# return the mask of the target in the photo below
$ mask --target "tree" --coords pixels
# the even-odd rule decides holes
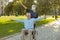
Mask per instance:
[[[55,15],[55,9],[60,10],[60,0],[37,0],[38,3],[36,4],[38,8],[38,13],[39,13],[39,15],[43,15],[44,13],[45,15]],[[19,2],[22,2],[24,5],[26,5],[27,7],[31,9],[32,4],[34,4],[33,0],[14,0],[14,2],[13,3],[10,3],[6,6],[5,10],[6,14],[11,14],[11,13],[15,15],[24,15],[26,13],[26,10],[24,10],[24,8],[20,4]],[[56,8],[57,6],[59,6],[59,8]],[[11,8],[9,9],[9,8]],[[7,12],[7,11],[9,11]],[[13,12],[13,13],[12,13]],[[60,13],[60,12],[59,13]]]
[[[4,8],[5,14],[10,15],[12,13],[13,13],[12,7],[13,9],[13,3],[10,2],[6,7],[5,5],[5,10]]]

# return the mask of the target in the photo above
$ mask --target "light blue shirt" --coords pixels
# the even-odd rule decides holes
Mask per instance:
[[[20,22],[24,22],[24,26],[26,30],[33,29],[34,27],[34,23],[39,20],[44,19],[42,18],[30,18],[30,19],[18,20],[15,21]]]

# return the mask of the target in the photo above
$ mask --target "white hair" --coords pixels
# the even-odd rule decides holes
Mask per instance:
[[[32,10],[35,10],[36,9],[36,5],[32,5]]]

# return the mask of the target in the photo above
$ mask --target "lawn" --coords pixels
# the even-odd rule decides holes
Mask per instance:
[[[16,16],[4,16],[0,17],[0,38],[11,35],[15,34],[21,31],[21,30],[24,26],[24,24],[22,23],[20,23],[13,21],[10,19],[8,18],[14,18]],[[36,22],[36,26],[40,26],[40,25],[49,23],[55,20],[53,19],[55,18],[47,18],[49,19],[44,19]],[[27,17],[24,16],[20,16],[16,18],[20,18],[22,20]]]

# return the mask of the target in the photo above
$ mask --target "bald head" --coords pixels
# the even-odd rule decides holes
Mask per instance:
[[[27,18],[31,18],[31,14],[30,13],[26,13]]]

